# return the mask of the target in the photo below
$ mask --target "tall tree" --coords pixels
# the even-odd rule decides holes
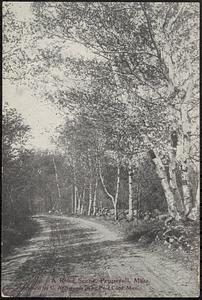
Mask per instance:
[[[191,146],[194,134],[193,125],[198,122],[194,115],[197,111],[198,101],[198,32],[199,8],[197,3],[118,3],[62,3],[34,2],[32,6],[34,15],[34,23],[32,23],[33,40],[34,44],[39,38],[43,40],[48,39],[49,47],[41,48],[37,47],[36,55],[30,60],[29,64],[42,83],[46,95],[50,98],[49,91],[50,80],[55,92],[53,98],[55,102],[59,103],[69,108],[73,105],[74,112],[78,112],[81,106],[81,99],[85,99],[86,93],[90,104],[91,95],[87,92],[93,77],[97,82],[96,88],[100,86],[96,93],[103,102],[108,87],[108,99],[111,98],[110,103],[121,103],[130,118],[133,117],[139,129],[138,140],[144,140],[144,145],[150,152],[158,174],[162,178],[161,182],[167,200],[169,213],[175,218],[186,217],[192,213],[192,209],[197,202],[191,198],[191,189],[189,176],[190,170],[189,161],[194,159],[193,150]],[[80,86],[67,87],[68,75],[70,71],[74,74],[72,78],[76,83],[78,72],[75,72],[78,64],[64,56],[64,49],[67,41],[72,41],[83,45],[96,55],[96,61],[84,62],[90,71],[83,73],[84,82],[79,79]],[[173,136],[174,132],[177,138],[177,144],[173,147]],[[177,172],[180,168],[181,185],[177,179]],[[49,76],[48,84],[45,83],[44,76]],[[169,164],[169,172],[166,172],[166,164]],[[79,93],[82,97],[74,98]],[[96,68],[89,67],[94,64]]]

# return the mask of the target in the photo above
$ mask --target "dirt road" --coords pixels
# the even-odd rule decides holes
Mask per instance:
[[[78,218],[62,216],[37,216],[36,218],[41,225],[41,233],[36,237],[30,240],[27,246],[16,249],[15,254],[6,258],[2,263],[2,296],[29,297],[87,297],[91,296],[98,297],[198,297],[198,291],[197,276],[181,266],[171,262],[164,258],[136,247],[135,245],[124,241],[115,233],[109,230],[104,226],[94,222]]]

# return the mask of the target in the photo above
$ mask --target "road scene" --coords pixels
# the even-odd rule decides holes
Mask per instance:
[[[26,2],[4,1],[2,7],[2,38],[3,42],[2,65],[3,74],[2,143],[2,297],[62,297],[66,298],[95,297],[126,297],[143,298],[184,297],[191,298],[199,296],[200,234],[200,133],[199,93],[200,7],[198,2],[90,2],[30,1]]]
[[[171,295],[174,297],[192,297],[197,296],[197,278],[192,273],[180,268],[176,275],[176,266],[167,260],[157,256],[153,253],[136,248],[133,244],[125,242],[114,232],[109,230],[104,226],[94,222],[77,218],[62,216],[37,216],[36,218],[41,225],[42,229],[41,234],[32,239],[25,248],[19,248],[16,252],[14,256],[8,257],[2,266],[2,289],[4,296],[17,297],[97,297],[115,297],[119,296],[134,297],[165,297]]]

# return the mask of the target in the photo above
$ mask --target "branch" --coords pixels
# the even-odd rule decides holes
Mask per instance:
[[[191,99],[191,94],[193,89],[194,83],[194,78],[190,78],[189,82],[187,84],[186,89],[186,93],[184,98],[183,99],[182,104],[184,104],[184,105],[188,103],[190,103],[186,101],[188,100],[189,102],[190,97]]]
[[[171,18],[169,23],[168,24],[168,32],[172,31],[171,30],[171,28],[176,21],[180,14],[184,8],[183,2],[182,4],[176,15],[172,18]]]
[[[163,25],[162,28],[163,26],[163,31],[165,27],[167,22],[168,16],[171,10],[171,5],[169,5],[169,7],[166,13]]]
[[[110,54],[127,54],[138,55],[142,54],[155,57],[158,58],[158,56],[149,52],[144,51],[136,52],[138,53],[128,51],[124,51],[120,50],[120,51],[115,50],[113,51],[103,51],[103,53]]]
[[[116,190],[115,199],[114,200],[115,204],[117,204],[119,191],[120,183],[120,167],[118,164],[117,169],[117,179]]]
[[[165,71],[163,67],[161,66],[165,66],[165,64],[162,58],[161,53],[159,49],[155,40],[152,28],[151,21],[149,17],[145,8],[145,4],[144,4],[140,2],[141,7],[145,16],[147,23],[147,25],[149,32],[150,37],[156,51],[158,58],[159,59],[162,71],[162,72],[164,76],[168,82],[170,81],[168,77],[165,73]]]
[[[113,204],[115,204],[115,202],[114,198],[108,191],[104,182],[104,179],[101,172],[101,168],[99,164],[99,174],[102,185],[104,190],[107,195],[112,201]]]

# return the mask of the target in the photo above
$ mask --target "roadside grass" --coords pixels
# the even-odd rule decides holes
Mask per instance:
[[[200,247],[199,234],[200,228],[198,222],[188,221],[172,221],[165,225],[165,220],[161,220],[157,218],[151,220],[135,219],[129,222],[128,220],[124,219],[114,221],[112,217],[100,216],[98,217],[90,217],[92,221],[100,223],[120,234],[124,240],[135,244],[135,246],[147,249],[149,251],[158,253],[160,255],[166,256],[171,259],[182,263],[186,267],[192,270],[197,268],[199,260],[199,251]],[[80,218],[89,218],[86,216]]]
[[[156,236],[162,231],[162,227],[163,225],[161,221],[159,225],[159,222],[139,222],[139,224],[135,224],[131,222],[127,226],[124,230],[125,234],[125,239],[132,242],[138,242],[142,244],[149,244],[154,241]]]

